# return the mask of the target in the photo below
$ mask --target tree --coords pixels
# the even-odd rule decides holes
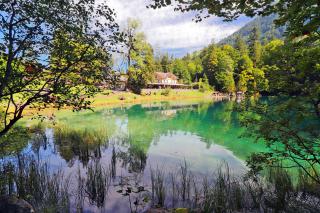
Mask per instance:
[[[200,92],[204,92],[208,91],[212,89],[209,84],[207,76],[204,74],[203,78],[200,78],[198,83],[198,87]]]
[[[248,88],[248,83],[253,77],[252,75],[253,63],[249,56],[247,55],[242,55],[242,56],[239,61],[237,66],[238,66],[236,70],[237,70],[237,72],[235,76],[237,87],[238,90],[243,92],[247,92]]]
[[[127,60],[127,67],[130,67],[131,65],[131,60],[132,52],[136,50],[135,43],[136,43],[137,31],[141,26],[141,23],[138,21],[140,20],[130,19],[130,17],[127,21],[127,27],[124,33],[125,33],[126,37],[125,43],[125,47],[127,48],[125,51],[125,56]]]
[[[268,81],[266,78],[263,70],[258,68],[254,68],[254,65],[252,61],[248,55],[243,55],[240,59],[238,63],[238,67],[237,69],[239,77],[234,79],[238,79],[236,81],[238,90],[243,92],[247,92],[248,95],[258,94],[259,92],[266,91],[268,88]]]
[[[134,92],[140,94],[142,88],[146,86],[148,82],[152,80],[154,71],[154,66],[155,66],[152,46],[147,42],[144,33],[138,32],[138,28],[140,25],[138,21],[129,19],[128,22],[128,26],[126,35],[127,35],[126,41],[127,46],[128,72],[128,85],[130,89]]]
[[[283,57],[285,49],[284,42],[285,41],[279,40],[272,40],[264,46],[264,49],[262,59],[264,66],[261,68],[264,70],[266,78],[269,80],[269,94],[275,95],[279,94],[286,83],[287,74],[283,73],[283,71],[280,71],[280,67],[275,64],[284,64],[288,62],[285,57]]]
[[[249,53],[249,51],[245,42],[241,36],[239,35],[238,34],[236,38],[235,49],[238,50],[241,55],[248,55]]]
[[[141,43],[137,45],[138,49],[133,52],[132,53],[132,59],[135,63],[129,67],[128,72],[129,77],[128,80],[128,85],[135,93],[139,94],[141,93],[141,89],[145,87],[154,77],[154,69],[153,50],[150,44],[146,43],[144,40],[140,40]]]
[[[206,73],[210,83],[210,77],[212,82],[211,86],[212,85],[214,85],[216,89],[221,91],[228,92],[234,92],[235,90],[235,83],[233,77],[234,65],[234,61],[233,61],[231,56],[227,52],[220,48],[214,48],[211,54],[210,55],[207,73]]]
[[[165,72],[172,72],[172,67],[171,65],[172,63],[170,59],[168,54],[163,54],[165,55],[162,55],[160,63],[162,68],[162,71]]]
[[[260,41],[260,30],[259,28],[255,26],[252,31],[249,40],[249,50],[250,56],[253,62],[255,67],[257,67],[260,63],[261,62],[262,48]]]
[[[181,82],[186,83],[190,83],[191,79],[191,77],[188,68],[187,62],[182,59],[175,59],[173,62],[173,73],[178,77]]]
[[[216,16],[224,18],[225,21],[231,21],[236,19],[241,15],[245,15],[251,17],[258,15],[266,16],[274,13],[280,15],[274,23],[279,26],[287,25],[287,33],[289,37],[298,37],[304,35],[308,35],[311,40],[315,40],[319,39],[319,29],[320,25],[319,12],[320,3],[318,0],[298,1],[287,1],[283,0],[275,1],[271,0],[251,1],[236,0],[232,1],[227,0],[215,1],[211,1],[195,0],[191,1],[175,0],[153,0],[153,4],[149,6],[154,9],[171,5],[175,5],[175,10],[185,12],[192,11],[196,11],[196,21],[200,21],[204,18],[207,18],[211,16]]]
[[[98,76],[94,67],[93,59],[100,59],[108,61],[110,57],[109,52],[114,49],[116,42],[122,39],[118,31],[118,26],[114,21],[114,12],[103,3],[97,5],[95,1],[87,0],[80,1],[66,0],[57,1],[49,0],[36,0],[32,1],[16,0],[5,0],[0,3],[0,24],[1,28],[0,47],[1,56],[0,75],[0,104],[6,108],[1,111],[0,137],[4,135],[17,121],[23,117],[25,109],[30,107],[41,109],[52,102],[56,106],[61,107],[65,105],[71,106],[76,110],[89,107],[90,102],[83,99],[84,96],[91,96],[94,92],[91,86],[95,81],[89,80]],[[77,86],[72,89],[72,82],[67,83],[68,79],[81,78],[82,86]],[[80,95],[75,95],[78,90]]]
[[[273,62],[279,60],[279,57],[281,57],[283,53],[282,52],[282,47],[284,46],[284,42],[283,40],[275,39],[273,40],[272,40],[266,44],[265,45],[263,48],[264,52],[263,50],[262,60],[264,64],[269,65],[273,64]]]
[[[301,170],[315,182],[320,183],[319,166],[320,166],[319,151],[320,144],[319,143],[320,133],[319,129],[320,121],[320,96],[319,87],[320,83],[319,66],[317,59],[320,55],[320,51],[319,46],[306,47],[302,46],[298,43],[288,43],[283,46],[283,42],[273,41],[266,45],[266,59],[264,69],[267,74],[271,91],[278,96],[270,99],[266,103],[262,100],[252,103],[246,103],[245,109],[251,113],[244,113],[244,117],[243,124],[252,130],[248,132],[251,137],[264,140],[270,149],[270,152],[262,153],[256,153],[249,158],[248,162],[250,167],[255,170],[260,169],[267,165],[272,166],[279,166],[287,168],[298,168]],[[272,52],[276,52],[275,56],[270,61]]]

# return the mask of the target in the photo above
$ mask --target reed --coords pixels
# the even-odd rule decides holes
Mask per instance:
[[[172,204],[172,208],[176,207],[175,206],[175,202],[177,194],[177,189],[176,178],[175,180],[176,176],[176,173],[172,172],[168,174],[170,175],[169,176],[171,188],[172,195],[171,193]]]
[[[27,157],[19,154],[17,164],[13,164],[12,162],[2,162],[1,168],[2,174],[0,178],[1,191],[1,195],[15,195],[28,201],[34,208],[38,212],[68,212],[70,207],[69,183],[69,178],[65,178],[62,172],[59,170],[53,173],[50,173],[47,164],[40,163],[31,157]]]
[[[81,173],[80,166],[78,167],[77,176],[77,186],[76,190],[75,195],[76,211],[80,213],[84,211],[83,210],[85,199],[85,178],[82,177]]]
[[[267,199],[267,205],[273,208],[277,211],[282,211],[286,209],[288,202],[288,201],[294,190],[292,181],[289,174],[286,170],[279,167],[274,167],[276,168],[271,168],[269,169],[269,173],[267,177],[269,182],[273,185],[273,196],[269,196]]]
[[[153,201],[157,201],[157,206],[162,207],[164,206],[165,198],[166,198],[165,183],[165,175],[163,171],[157,167],[158,168],[154,169],[150,168],[151,177],[152,193],[152,197]]]
[[[99,161],[97,160],[89,164],[87,171],[87,176],[85,184],[85,191],[88,196],[90,202],[98,207],[103,207],[106,199],[107,193],[109,189],[111,178],[111,174],[108,169],[103,168]]]
[[[167,173],[161,168],[150,168],[151,184],[151,193],[140,185],[141,181],[138,174],[134,177],[134,183],[130,185],[123,180],[129,177],[120,177],[121,193],[129,197],[131,212],[138,212],[138,206],[141,200],[145,200],[145,196],[151,196],[152,206],[170,208],[188,208],[193,211],[200,212],[292,212],[320,212],[319,186],[310,178],[300,173],[296,185],[292,180],[292,176],[285,170],[278,168],[271,168],[265,177],[245,178],[232,176],[231,171],[227,164],[223,164],[214,174],[200,177],[196,177],[190,170],[189,166],[184,160],[176,171]],[[85,174],[81,174],[80,166],[78,170],[78,176],[76,176],[75,194],[70,193],[70,178],[65,176],[60,170],[52,172],[46,163],[41,163],[33,158],[19,155],[16,163],[10,162],[0,162],[0,189],[2,195],[16,195],[32,204],[37,212],[70,212],[70,200],[75,202],[77,212],[82,212],[86,201],[100,208],[105,205],[112,178],[112,166],[104,168],[98,160],[94,160],[89,163]],[[135,196],[141,193],[142,197]]]
[[[180,164],[180,171],[179,169],[180,177],[180,184],[181,182],[180,188],[180,192],[182,199],[182,201],[186,201],[185,200],[190,198],[190,193],[191,179],[191,175],[188,169],[188,165],[185,159],[184,162]]]
[[[303,171],[300,170],[298,176],[297,190],[303,193],[301,194],[304,196],[305,196],[309,194],[320,198],[320,184],[315,181],[308,175]],[[312,173],[311,171],[308,173]]]

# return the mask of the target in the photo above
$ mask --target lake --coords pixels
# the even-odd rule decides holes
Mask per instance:
[[[216,101],[210,102],[187,101],[183,102],[160,102],[131,105],[126,105],[118,107],[99,108],[92,112],[73,112],[64,110],[57,113],[55,125],[42,126],[35,133],[18,152],[2,155],[2,162],[12,161],[17,164],[17,153],[32,156],[37,162],[46,163],[49,173],[61,171],[70,183],[70,190],[74,195],[79,188],[79,179],[85,182],[93,168],[103,168],[110,176],[103,187],[108,187],[102,200],[88,192],[88,187],[84,192],[81,208],[84,212],[130,212],[130,209],[136,208],[142,211],[150,204],[146,194],[151,193],[154,174],[165,177],[164,183],[169,184],[169,177],[179,176],[186,168],[195,185],[203,177],[210,177],[221,171],[227,172],[234,176],[244,175],[247,170],[245,160],[251,153],[261,151],[265,149],[263,145],[254,143],[251,139],[238,137],[245,131],[239,126],[239,115],[234,109],[237,103],[233,101]],[[79,208],[79,199],[73,198],[71,202],[71,211],[76,212]],[[178,205],[167,196],[164,200],[165,205],[170,206]]]

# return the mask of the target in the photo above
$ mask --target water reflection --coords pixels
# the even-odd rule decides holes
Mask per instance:
[[[155,172],[155,168],[162,168],[166,172],[174,174],[184,160],[187,162],[193,175],[207,174],[218,169],[221,162],[227,162],[234,174],[242,174],[245,170],[243,159],[252,152],[261,150],[262,146],[237,138],[242,130],[238,127],[237,114],[233,110],[235,102],[221,102],[212,103],[152,103],[125,107],[102,109],[92,112],[72,113],[65,110],[57,115],[57,126],[38,126],[33,130],[33,134],[24,138],[26,142],[20,143],[18,148],[14,143],[9,143],[15,147],[2,149],[2,163],[11,161],[13,165],[19,165],[19,155],[28,155],[41,164],[46,163],[50,169],[49,175],[61,170],[70,180],[70,190],[73,195],[71,200],[70,209],[75,211],[103,209],[108,212],[129,212],[133,209],[138,208],[143,209],[150,204],[149,199],[146,195],[150,192],[153,178],[163,178],[161,173]],[[158,202],[162,204],[170,202],[162,197],[161,186],[158,186]],[[21,148],[22,143],[26,148]],[[7,158],[10,153],[11,159]],[[241,148],[246,145],[246,149]]]
[[[90,130],[86,129],[82,130],[75,130],[69,127],[65,126],[59,126],[53,128],[54,136],[54,144],[60,156],[71,166],[73,165],[75,160],[79,160],[85,167],[91,159],[100,159],[102,155],[103,150],[108,149],[108,136],[106,130]]]

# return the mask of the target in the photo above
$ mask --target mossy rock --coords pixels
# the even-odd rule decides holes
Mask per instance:
[[[33,213],[35,212],[32,206],[26,201],[22,199],[18,199],[17,197],[1,196],[0,199],[0,213]]]
[[[189,212],[187,208],[177,208],[177,210],[176,208],[174,212],[177,213],[188,213]]]

